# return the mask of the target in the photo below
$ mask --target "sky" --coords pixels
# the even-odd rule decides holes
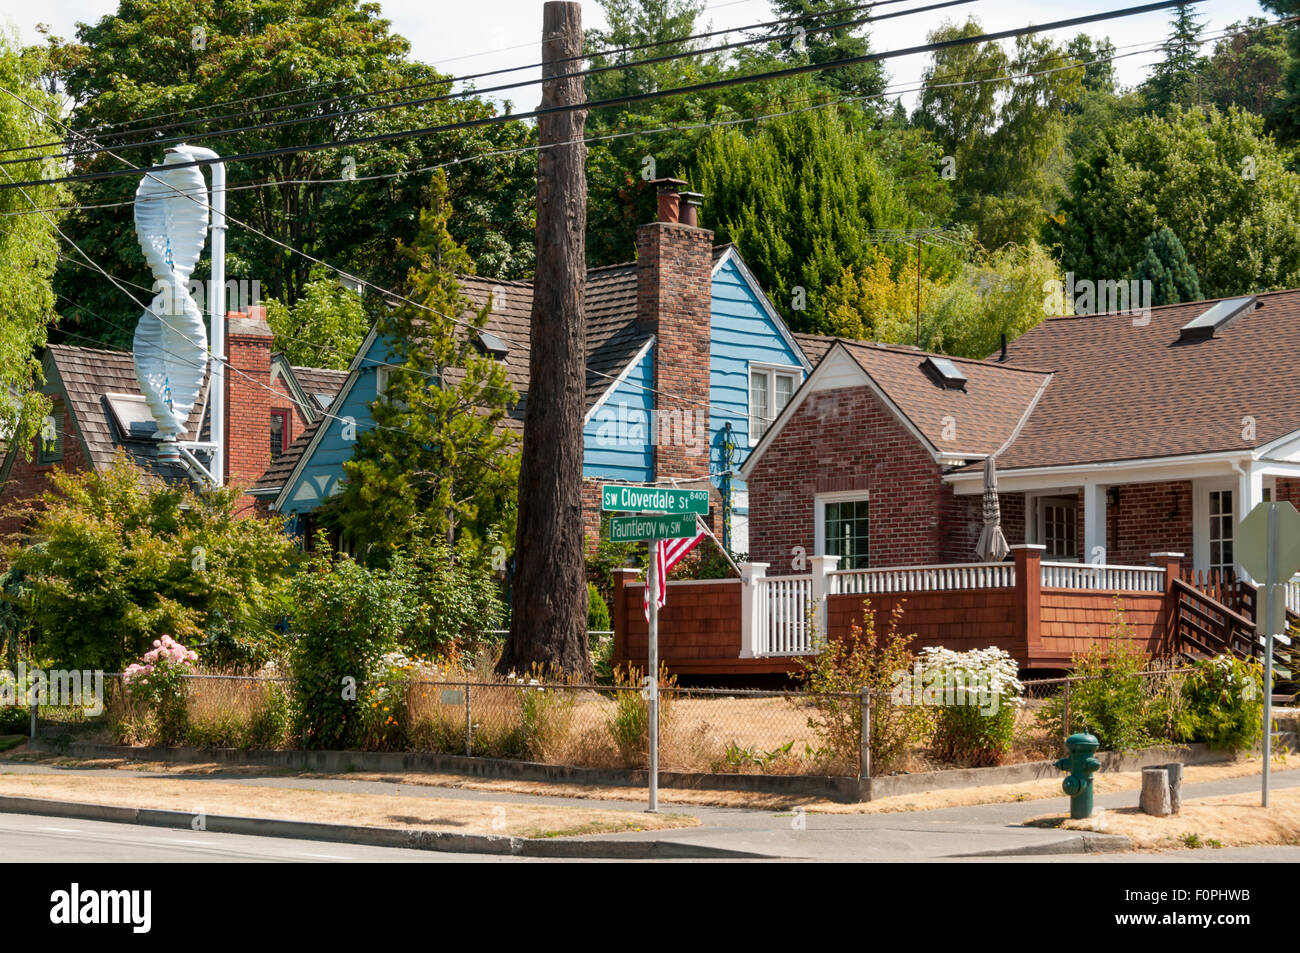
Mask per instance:
[[[384,14],[392,21],[395,31],[411,40],[413,56],[456,76],[538,61],[543,0],[380,0]],[[947,20],[976,16],[988,32],[1137,5],[1143,0],[1034,0],[1033,4],[1003,0],[980,0],[971,4],[883,21],[872,30],[872,46],[877,52],[923,44],[927,33]],[[56,35],[71,37],[77,21],[92,21],[116,10],[117,0],[0,0],[0,22],[16,28],[23,42],[37,42],[36,23],[47,23]],[[1168,34],[1169,10],[1085,26],[1082,30],[1096,36],[1108,35],[1123,54],[1126,46],[1158,42]],[[768,0],[709,0],[701,29],[723,29],[773,19]],[[1254,0],[1209,0],[1194,6],[1204,20],[1207,35],[1250,16],[1268,16]],[[1159,52],[1117,57],[1115,63],[1121,84],[1134,85],[1143,80]],[[927,62],[925,55],[890,60],[886,65],[893,83],[905,86],[917,82]],[[535,107],[540,95],[536,86],[527,86],[509,95],[520,111]],[[585,27],[604,25],[603,11],[597,0],[582,0]],[[879,12],[893,12],[910,4],[897,4]],[[1081,29],[1063,31],[1058,38],[1064,40]],[[916,0],[917,7],[927,5],[931,0]],[[528,72],[510,78],[529,78]]]

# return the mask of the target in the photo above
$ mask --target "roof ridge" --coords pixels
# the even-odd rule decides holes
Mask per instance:
[[[925,351],[915,348],[870,341],[866,341],[836,337],[833,340],[846,345],[885,351],[897,354],[924,357],[933,357],[975,365],[1040,375],[1054,373],[1050,369],[1029,367],[1021,365],[1014,365],[997,360],[976,358]]]

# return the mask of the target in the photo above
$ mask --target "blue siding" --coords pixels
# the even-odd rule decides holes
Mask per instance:
[[[621,481],[647,482],[653,479],[653,457],[651,441],[651,411],[654,407],[652,388],[654,383],[653,348],[652,346],[633,367],[586,424],[584,430],[584,476]]]
[[[749,363],[801,367],[800,358],[762,306],[761,293],[751,288],[735,261],[726,261],[712,279],[709,439],[709,470],[720,469],[719,448],[724,426],[731,423],[737,447],[734,465],[738,467],[748,455]],[[584,427],[584,477],[644,483],[654,479],[651,412],[654,407],[654,351],[652,347],[638,360]],[[389,360],[385,344],[376,338],[361,363],[356,381],[322,425],[325,431],[288,494],[282,511],[287,514],[309,513],[338,490],[345,461],[351,458],[355,440],[343,440],[344,422],[336,418],[353,418],[358,435],[372,426],[368,404],[375,398],[376,365]],[[735,480],[738,516],[746,513],[744,484]]]
[[[737,448],[734,467],[742,464],[748,455],[749,363],[802,367],[800,358],[787,342],[734,261],[729,259],[715,273],[712,283],[712,327],[710,393],[710,430],[712,437],[711,470],[720,470],[719,444],[725,423],[731,422]],[[745,492],[744,484],[737,480],[732,485],[740,493]],[[799,381],[805,376],[801,371]]]
[[[343,463],[352,457],[356,440],[344,440],[347,417],[355,421],[355,437],[373,427],[369,406],[376,396],[376,366],[388,362],[387,349],[382,339],[376,337],[359,366],[357,379],[340,402],[330,408],[330,415],[321,424],[324,432],[298,478],[292,486],[281,512],[288,514],[304,513],[314,510],[339,490],[339,484],[344,474]]]

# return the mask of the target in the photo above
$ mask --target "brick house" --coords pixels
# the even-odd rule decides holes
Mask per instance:
[[[710,490],[715,503],[707,520],[721,534],[720,470],[726,469],[723,444],[734,436],[737,464],[803,380],[812,365],[732,245],[714,247],[712,231],[697,226],[694,206],[675,180],[660,181],[659,218],[637,228],[637,261],[588,271],[586,283],[586,374],[583,475],[583,517],[588,544],[594,547],[600,527],[599,493],[602,483],[663,484]],[[297,530],[309,534],[314,511],[339,489],[356,434],[371,426],[370,404],[383,389],[392,354],[373,328],[352,362],[333,417],[309,426],[251,490],[272,510],[290,515]],[[529,347],[532,283],[460,276],[460,291],[477,309],[493,302],[481,345],[504,365],[519,400],[511,409],[506,424],[522,434],[530,376]],[[733,484],[732,549],[745,551],[748,508],[744,484]]]
[[[52,400],[50,439],[35,438],[26,457],[17,446],[9,447],[0,464],[0,510],[38,498],[49,486],[49,472],[107,467],[120,449],[156,479],[197,484],[195,474],[182,465],[159,461],[154,436],[157,429],[137,383],[132,355],[126,352],[52,344],[43,355],[44,391]],[[261,307],[248,314],[232,312],[227,315],[227,361],[234,371],[226,375],[227,424],[225,480],[246,488],[253,484],[296,435],[316,421],[343,382],[344,372],[291,366],[281,355],[271,353],[272,336]],[[207,440],[209,392],[206,383],[185,427],[190,440]],[[13,516],[0,520],[0,535],[21,530],[24,519]],[[254,499],[246,496],[242,512],[251,511]]]
[[[817,366],[739,469],[749,488],[751,555],[734,592],[682,589],[682,623],[660,649],[684,673],[781,672],[810,648],[809,611],[823,632],[845,632],[866,599],[882,610],[904,603],[904,625],[926,644],[1003,646],[1029,668],[1063,668],[1072,654],[1107,635],[1117,603],[1151,651],[1254,653],[1253,585],[1232,557],[1236,526],[1258,502],[1300,498],[1300,380],[1284,372],[1286,358],[1300,343],[1300,290],[1160,307],[1139,318],[1123,313],[1049,318],[985,361],[956,358],[864,342],[800,336],[800,345]],[[989,455],[996,460],[1002,528],[1015,557],[998,564],[978,563],[974,548],[982,523],[983,467]],[[639,652],[638,598],[626,598],[624,656]],[[708,626],[690,616],[693,599],[703,599],[724,618]],[[1300,584],[1292,584],[1288,606],[1300,611]]]

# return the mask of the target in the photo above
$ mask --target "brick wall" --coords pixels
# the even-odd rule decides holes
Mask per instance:
[[[666,413],[694,427],[698,411],[704,411],[703,421],[707,428],[710,379],[712,231],[679,223],[655,222],[641,226],[637,233],[637,312],[640,328],[656,335],[655,362],[656,409],[662,422]],[[692,452],[675,425],[673,440],[661,440],[655,450],[655,478],[698,477],[707,474],[708,456]]]
[[[274,400],[270,384],[270,358],[272,334],[259,307],[249,315],[233,312],[227,316],[226,347],[228,366],[225,374],[226,406],[226,431],[225,478],[228,483],[246,487],[258,479],[270,463],[269,437],[271,408]],[[252,498],[247,498],[243,509],[252,510]]]
[[[847,490],[869,491],[869,551],[872,566],[895,566],[973,560],[973,553],[955,554],[967,538],[973,546],[970,503],[955,500],[951,488],[941,483],[941,471],[928,452],[868,387],[855,387],[814,393],[798,408],[777,439],[758,462],[748,482],[750,514],[750,554],[753,561],[770,563],[769,575],[792,573],[792,547],[799,547],[811,556],[815,545],[815,497],[819,493]],[[959,538],[951,540],[948,523],[956,521]]]
[[[1119,485],[1119,507],[1107,504],[1106,562],[1119,565],[1151,565],[1150,554],[1158,552],[1184,552],[1183,568],[1191,570],[1193,550],[1193,510],[1192,483],[1188,481]]]
[[[10,514],[10,509],[20,504],[26,509],[40,508],[39,496],[52,487],[49,477],[53,471],[71,472],[90,468],[75,419],[65,412],[62,401],[56,398],[52,413],[63,413],[62,458],[59,462],[42,465],[36,462],[40,437],[34,438],[30,445],[30,457],[26,459],[16,453],[6,481],[0,488],[0,539],[23,529],[29,517],[18,513]]]

